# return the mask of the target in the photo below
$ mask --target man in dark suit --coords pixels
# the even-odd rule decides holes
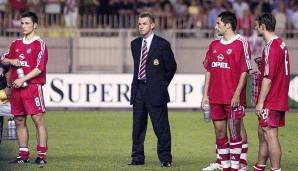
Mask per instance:
[[[134,74],[131,91],[131,97],[130,102],[133,106],[133,125],[132,138],[133,142],[132,147],[132,159],[129,165],[143,165],[145,160],[144,149],[144,141],[147,127],[148,115],[149,114],[152,122],[153,128],[158,140],[157,145],[157,153],[162,167],[171,167],[172,163],[171,146],[171,135],[168,117],[168,111],[167,104],[170,100],[167,88],[173,77],[177,67],[172,50],[168,41],[155,35],[153,31],[155,27],[154,18],[152,14],[148,13],[143,13],[139,15],[138,22],[138,30],[141,36],[131,42],[131,48],[134,64]]]

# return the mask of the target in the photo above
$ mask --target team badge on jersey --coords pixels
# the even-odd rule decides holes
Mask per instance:
[[[219,61],[223,61],[224,57],[221,53],[220,55],[217,56],[218,60]]]
[[[154,59],[153,64],[155,65],[159,65],[159,60],[158,59]]]
[[[229,48],[229,50],[228,48],[226,52],[229,56],[232,52],[232,49]]]
[[[20,54],[19,57],[20,60],[24,60],[25,58],[24,54]]]
[[[32,52],[32,49],[30,48],[26,50],[26,53],[29,54]]]

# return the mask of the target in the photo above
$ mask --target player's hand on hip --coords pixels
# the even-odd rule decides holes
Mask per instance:
[[[19,59],[11,59],[9,62],[10,64],[16,67],[22,66],[21,65]]]
[[[17,88],[21,87],[24,82],[24,80],[22,79],[16,79],[13,83],[13,87],[16,88]]]
[[[261,115],[261,113],[263,109],[263,103],[257,103],[256,108],[256,114],[259,118]]]

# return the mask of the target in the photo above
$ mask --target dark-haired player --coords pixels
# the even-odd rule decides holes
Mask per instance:
[[[45,108],[43,96],[42,87],[46,82],[46,66],[48,59],[48,55],[47,48],[44,41],[35,33],[38,23],[38,19],[35,13],[31,12],[25,12],[21,14],[21,29],[24,36],[22,39],[18,39],[12,42],[8,51],[1,58],[2,63],[12,65],[10,79],[13,83],[11,103],[11,111],[15,118],[19,150],[19,154],[16,160],[15,160],[10,163],[29,163],[28,131],[26,120],[27,115],[30,115],[36,127],[37,137],[37,144],[36,148],[39,153],[34,163],[43,164],[47,163],[46,154],[48,147],[47,145],[48,135],[44,119]],[[22,78],[18,78],[17,69],[19,66],[23,69],[25,76]],[[25,87],[21,86],[26,82],[29,84]]]
[[[259,138],[259,147],[258,160],[254,167],[254,171],[264,171],[265,169],[267,160],[270,159],[271,163],[271,171],[281,171],[280,160],[281,162],[281,148],[278,136],[278,128],[285,125],[285,113],[288,109],[288,94],[290,78],[290,68],[289,53],[286,45],[275,33],[276,19],[271,13],[265,13],[258,17],[255,22],[255,28],[259,36],[262,36],[266,43],[262,55],[260,68],[261,74],[260,73],[259,94],[256,109],[256,113],[259,118],[259,126],[258,130]]]
[[[215,30],[220,37],[212,41],[209,46],[205,57],[204,66],[206,70],[204,93],[201,106],[207,103],[210,103],[211,118],[213,122],[216,136],[216,143],[217,161],[202,170],[207,171],[213,170],[236,171],[240,170],[243,171],[247,170],[247,166],[246,159],[248,146],[247,143],[247,138],[243,123],[243,118],[245,114],[246,94],[245,95],[246,79],[248,72],[251,68],[250,57],[250,49],[247,40],[235,32],[237,25],[237,20],[235,14],[228,12],[223,12],[217,16]],[[228,129],[230,133],[230,137],[228,139]]]

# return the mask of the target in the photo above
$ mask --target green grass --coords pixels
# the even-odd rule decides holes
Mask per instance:
[[[55,171],[66,170],[71,170],[124,171],[130,170],[135,171],[144,170],[148,171],[155,170],[192,171],[198,171],[207,164],[214,160],[215,156],[214,151],[214,133],[212,124],[202,122],[202,113],[196,112],[183,113],[173,112],[170,113],[170,120],[172,135],[172,143],[173,167],[169,169],[160,168],[156,152],[156,138],[152,129],[151,122],[148,122],[148,129],[145,143],[146,165],[134,167],[126,165],[130,161],[131,141],[132,114],[128,112],[85,112],[48,112],[46,115],[46,120],[49,133],[49,142],[48,161],[50,162],[41,169],[36,165],[32,164],[20,165],[13,165],[7,164],[9,160],[15,159],[17,152],[17,146],[16,141],[12,141],[4,140],[0,146],[0,170],[51,170]],[[280,130],[280,137],[283,151],[282,162],[283,171],[297,171],[298,165],[298,152],[297,148],[298,142],[298,114],[288,113],[286,119],[286,127]],[[257,127],[257,120],[254,114],[251,113],[246,116],[245,122],[248,133],[249,143],[249,155],[248,155],[250,170],[252,165],[256,160],[258,144],[256,131]],[[31,161],[36,157],[35,145],[35,134],[31,120],[29,117],[28,122],[30,133],[30,139]]]

